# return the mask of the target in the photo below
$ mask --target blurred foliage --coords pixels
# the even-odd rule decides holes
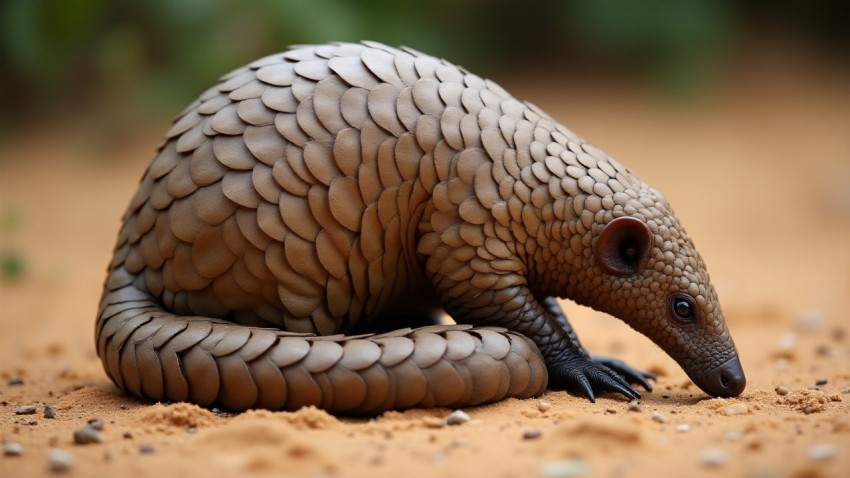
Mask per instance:
[[[0,279],[9,282],[13,282],[21,280],[23,278],[25,270],[23,256],[16,251],[4,250],[0,252]]]
[[[23,214],[19,209],[7,206],[0,210],[0,280],[8,281],[10,282],[20,280],[23,276],[25,272],[25,260],[23,254],[10,245],[14,236],[23,228]]]
[[[297,43],[374,39],[393,45],[403,44],[446,58],[486,74],[494,69],[542,64],[559,72],[581,68],[613,69],[617,74],[645,78],[670,91],[688,91],[700,86],[743,28],[766,20],[839,48],[847,47],[849,13],[847,0],[815,0],[805,4],[791,0],[751,0],[734,3],[729,0],[529,0],[521,2],[505,0],[432,0],[428,3],[381,0],[217,0],[5,0],[0,3],[0,126],[5,131],[49,115],[63,122],[94,113],[141,115],[171,113],[212,83],[221,74],[251,60]]]

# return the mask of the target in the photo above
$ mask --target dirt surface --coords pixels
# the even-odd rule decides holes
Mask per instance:
[[[74,119],[0,144],[0,209],[5,225],[0,231],[0,253],[18,254],[24,267],[19,279],[0,282],[0,439],[7,448],[23,447],[21,456],[0,456],[0,477],[47,476],[50,450],[59,449],[72,455],[71,476],[183,477],[282,476],[437,476],[546,477],[577,476],[646,477],[667,476],[850,477],[850,173],[850,73],[768,61],[739,68],[713,96],[684,105],[646,97],[634,90],[560,78],[502,81],[518,97],[530,99],[666,193],[708,263],[748,378],[747,391],[736,399],[710,399],[691,384],[679,367],[653,344],[613,318],[566,303],[567,312],[587,348],[659,374],[658,383],[633,412],[621,397],[605,395],[595,403],[556,390],[537,399],[513,400],[466,410],[473,420],[456,426],[440,426],[449,409],[391,412],[372,419],[339,418],[311,408],[288,414],[254,410],[236,416],[187,404],[152,404],[121,395],[107,378],[93,348],[93,328],[97,301],[121,215],[160,135],[128,131],[111,138],[83,134]],[[103,419],[102,443],[75,446],[72,433],[92,419]],[[36,404],[35,415],[16,415],[17,406]],[[56,418],[44,418],[45,404],[50,404]]]

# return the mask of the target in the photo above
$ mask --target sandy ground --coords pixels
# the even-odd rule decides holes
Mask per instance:
[[[0,146],[0,208],[5,226],[0,231],[0,251],[18,251],[26,266],[21,280],[0,282],[0,441],[22,445],[23,455],[0,457],[0,475],[11,478],[48,475],[48,453],[55,448],[71,454],[74,462],[69,475],[153,477],[222,476],[490,476],[494,477],[557,476],[655,477],[660,476],[850,477],[850,191],[850,73],[818,70],[804,63],[769,62],[742,67],[713,96],[684,105],[646,97],[632,90],[561,78],[503,81],[509,90],[536,103],[637,172],[668,196],[708,263],[748,377],[748,387],[739,399],[710,399],[691,384],[677,365],[647,340],[614,319],[567,303],[566,308],[585,345],[593,352],[614,355],[660,375],[654,392],[644,394],[639,411],[630,411],[622,398],[605,395],[595,403],[553,390],[538,399],[508,401],[466,410],[473,420],[459,426],[437,426],[451,410],[416,410],[387,413],[372,420],[334,417],[312,408],[289,414],[254,411],[235,416],[183,404],[151,404],[121,395],[106,377],[93,348],[93,323],[102,281],[121,214],[157,142],[157,134],[128,131],[106,140],[80,134],[73,118],[55,128],[25,136]],[[75,446],[71,435],[90,419],[103,419],[103,443]],[[16,415],[16,406],[38,404],[34,415]],[[45,402],[52,406],[56,418],[43,418]]]

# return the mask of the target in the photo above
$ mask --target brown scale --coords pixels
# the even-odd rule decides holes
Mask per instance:
[[[734,396],[744,388],[743,373],[702,260],[663,197],[619,164],[532,105],[515,100],[499,86],[447,62],[412,50],[366,42],[300,47],[255,61],[224,76],[176,119],[126,211],[98,313],[95,342],[106,372],[119,388],[137,396],[220,406],[239,411],[247,408],[296,409],[309,404],[340,412],[369,413],[412,407],[457,407],[541,394],[549,383],[575,388],[593,400],[595,392],[614,391],[633,399],[639,395],[630,382],[649,388],[646,375],[612,359],[591,358],[583,348],[553,298],[567,298],[613,314],[652,339],[681,364],[696,383],[711,395]],[[407,328],[432,322],[443,309],[462,325]]]

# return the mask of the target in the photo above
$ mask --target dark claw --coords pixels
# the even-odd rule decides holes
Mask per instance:
[[[607,375],[600,378],[599,382],[603,385],[607,387],[609,391],[618,392],[632,399],[640,398],[641,397],[640,393],[635,390],[619,375],[616,372],[608,371],[606,369]]]
[[[595,403],[595,395],[592,388],[590,382],[586,376],[582,374],[575,374],[575,379],[578,385],[582,390],[582,391],[592,403]]]
[[[633,389],[626,380],[618,372],[607,367],[605,363],[601,363],[585,356],[574,357],[569,357],[549,366],[550,375],[555,383],[559,382],[569,388],[576,389],[595,403],[595,391],[601,391],[619,393],[631,400],[641,397],[640,393]]]
[[[630,367],[622,361],[614,358],[602,356],[595,356],[591,359],[597,363],[603,365],[621,376],[630,384],[638,384],[648,391],[652,392],[652,387],[647,379],[656,380],[657,376],[653,373],[640,371]]]

